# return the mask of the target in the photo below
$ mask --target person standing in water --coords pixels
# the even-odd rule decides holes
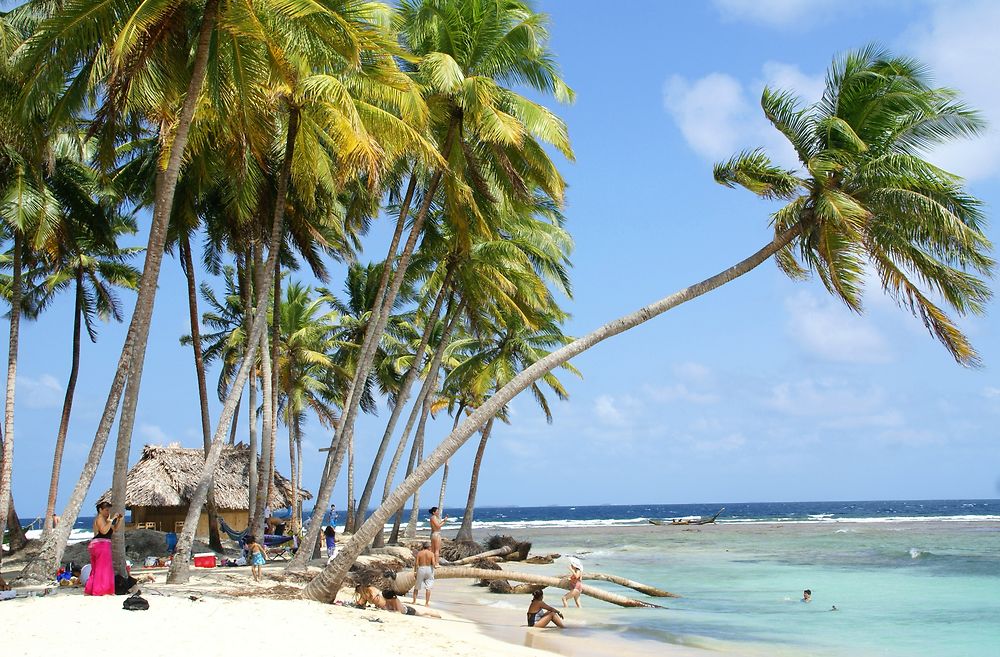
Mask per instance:
[[[440,511],[438,507],[432,507],[430,510],[430,516],[429,520],[431,527],[431,543],[430,548],[434,555],[434,567],[439,567],[441,545],[442,543],[441,532],[444,522],[448,516],[444,514],[443,519],[440,515]]]
[[[812,593],[810,589],[807,589],[803,591],[803,596],[801,601],[805,603],[809,603],[811,601]]]
[[[582,566],[578,560],[571,558],[570,565],[570,574],[569,579],[570,589],[562,597],[563,606],[568,607],[567,603],[568,599],[573,599],[577,607],[581,607],[580,598],[583,588],[583,579]]]

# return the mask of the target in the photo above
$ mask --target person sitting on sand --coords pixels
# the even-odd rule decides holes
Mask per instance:
[[[261,582],[261,571],[262,567],[266,562],[265,554],[263,546],[256,542],[256,537],[252,535],[248,535],[245,540],[245,544],[250,561],[251,569],[255,581]]]
[[[551,622],[560,628],[564,628],[563,617],[562,613],[556,609],[550,606],[543,601],[543,592],[541,589],[533,592],[532,599],[527,612],[527,622],[529,627],[544,627]]]
[[[0,577],[0,591],[9,591],[10,587],[7,583],[3,578],[1,574]]]
[[[577,607],[581,607],[580,598],[583,588],[583,577],[582,566],[579,561],[575,559],[571,559],[570,564],[570,574],[569,581],[570,589],[562,597],[563,606],[567,607],[567,600],[571,598],[574,600]]]
[[[432,507],[430,510],[430,516],[429,520],[431,528],[431,549],[434,553],[435,557],[433,566],[439,567],[440,555],[441,547],[442,543],[441,532],[444,522],[448,518],[447,514],[441,517],[439,507]]]
[[[414,567],[415,581],[413,589],[413,597],[412,602],[415,606],[417,600],[417,596],[420,590],[425,591],[425,607],[429,607],[431,596],[431,592],[434,582],[434,572],[435,554],[430,548],[430,544],[425,542],[421,547],[415,558]]]
[[[807,589],[803,591],[803,597],[801,601],[805,603],[807,603],[811,601],[811,599],[812,593],[810,589]]]
[[[336,543],[335,530],[333,525],[329,525],[325,528],[324,532],[326,548],[328,559],[333,559],[336,553]]]

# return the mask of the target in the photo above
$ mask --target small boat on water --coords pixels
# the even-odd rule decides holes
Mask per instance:
[[[712,516],[707,518],[700,516],[696,516],[687,518],[665,519],[649,519],[650,523],[658,526],[681,525],[702,525],[714,523],[719,516],[725,511],[724,507]]]

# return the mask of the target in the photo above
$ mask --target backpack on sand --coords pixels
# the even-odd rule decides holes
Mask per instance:
[[[149,610],[149,605],[148,601],[137,593],[127,598],[123,603],[123,609],[128,610]]]

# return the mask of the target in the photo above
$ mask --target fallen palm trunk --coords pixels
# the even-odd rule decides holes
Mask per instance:
[[[471,563],[479,559],[493,557],[501,557],[509,554],[514,551],[512,547],[508,545],[500,548],[469,556],[451,563],[454,565],[463,565]]]
[[[553,587],[569,590],[568,578],[562,578],[500,570],[490,570],[460,566],[461,567],[442,567],[435,570],[435,579],[443,579],[464,578],[486,580],[511,580],[523,582],[541,587]],[[611,593],[595,587],[584,585],[582,594],[623,607],[663,608],[659,605],[653,604]],[[412,588],[415,582],[415,574],[411,571],[396,574],[394,589],[399,593],[404,593]]]
[[[652,586],[614,575],[590,572],[585,572],[583,576],[583,580],[597,580],[611,582],[626,587],[631,588],[637,591],[653,597],[665,597],[678,598],[682,596]]]

